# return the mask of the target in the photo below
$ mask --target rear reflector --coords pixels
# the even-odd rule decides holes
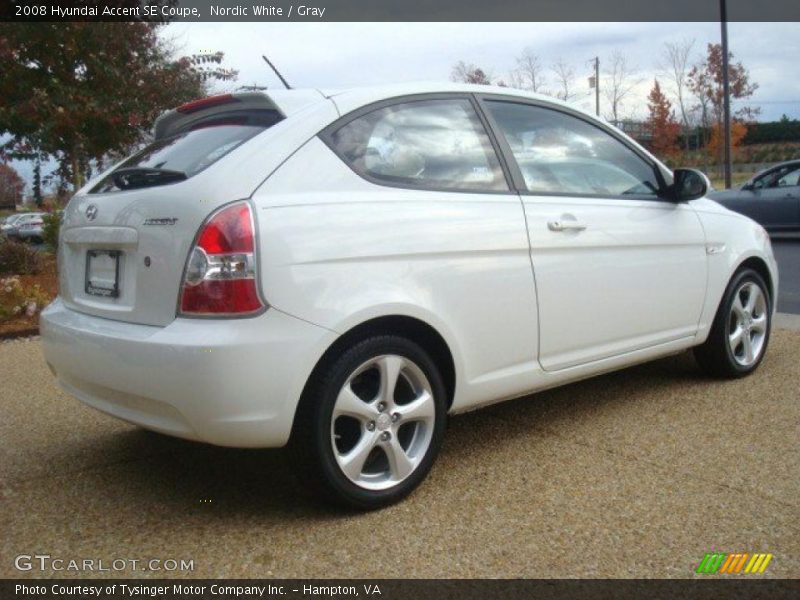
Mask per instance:
[[[240,102],[237,98],[230,94],[223,94],[221,95],[211,96],[186,103],[178,107],[176,110],[181,113],[188,114],[209,108],[231,103]]]
[[[249,202],[241,201],[223,208],[210,216],[201,228],[196,243],[189,256],[183,278],[179,314],[187,316],[240,316],[257,313],[265,307],[259,296],[256,277],[255,232],[253,218]]]

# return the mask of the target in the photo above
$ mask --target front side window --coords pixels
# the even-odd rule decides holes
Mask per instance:
[[[782,171],[779,167],[757,176],[752,182],[751,188],[757,190],[768,188],[772,186],[781,175]]]
[[[401,103],[377,109],[355,119],[338,129],[328,138],[331,148],[359,174],[380,183],[418,187],[435,190],[508,191],[507,183],[490,141],[470,102],[465,99],[436,99]]]
[[[609,197],[630,196],[656,197],[660,186],[655,169],[631,149],[608,133],[586,121],[559,111],[535,106],[502,101],[488,101],[486,104],[511,150],[522,174],[527,190],[534,193],[554,193]]]
[[[787,167],[785,171],[781,173],[776,182],[775,187],[794,187],[800,185],[800,168],[796,167]]]

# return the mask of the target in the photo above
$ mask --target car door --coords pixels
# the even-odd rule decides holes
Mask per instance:
[[[800,227],[800,177],[800,165],[793,165],[780,168],[764,181],[764,185],[753,189],[755,198],[753,202],[752,210],[757,221],[770,230],[777,230],[796,229]]]
[[[706,256],[704,232],[693,207],[662,199],[658,194],[665,184],[656,164],[617,133],[583,115],[544,103],[524,103],[487,95],[481,102],[499,138],[522,198],[527,221],[538,304],[540,364],[547,371],[560,370],[694,336],[704,300],[706,281]]]

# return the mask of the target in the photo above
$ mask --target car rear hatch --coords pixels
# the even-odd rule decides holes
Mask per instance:
[[[60,294],[65,304],[73,310],[101,317],[142,324],[162,326],[174,321],[185,262],[199,228],[210,213],[220,206],[249,197],[255,188],[297,147],[297,137],[314,135],[289,123],[294,113],[309,125],[314,119],[303,119],[302,113],[315,114],[314,104],[330,103],[314,90],[283,92],[284,101],[259,93],[228,95],[189,103],[160,117],[155,126],[155,140],[141,151],[89,183],[70,202],[64,214],[59,251]]]

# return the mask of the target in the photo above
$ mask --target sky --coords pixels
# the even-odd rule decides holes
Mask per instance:
[[[239,80],[226,88],[253,84],[281,86],[260,58],[266,53],[294,87],[339,88],[382,83],[449,79],[452,65],[459,60],[476,64],[506,82],[517,57],[526,47],[532,49],[548,67],[560,57],[575,69],[586,108],[593,108],[593,98],[588,86],[592,58],[600,56],[601,70],[614,49],[624,53],[642,80],[635,95],[622,106],[626,116],[645,116],[647,94],[657,73],[665,43],[695,39],[694,52],[699,59],[708,42],[719,42],[720,31],[717,23],[316,23],[262,24],[176,23],[165,28],[164,35],[172,39],[178,49],[186,53],[221,50],[226,53],[226,63],[240,72]],[[749,104],[762,106],[762,120],[778,119],[783,113],[800,118],[800,23],[730,23],[728,44],[737,61],[742,61],[759,87]]]
[[[449,80],[452,67],[458,61],[476,64],[498,79],[508,80],[510,71],[515,67],[515,58],[528,48],[540,57],[545,65],[546,87],[554,88],[549,66],[561,58],[575,69],[577,88],[581,95],[574,103],[591,111],[594,107],[594,92],[587,86],[594,56],[600,57],[601,76],[611,54],[619,50],[635,69],[639,84],[622,105],[621,116],[639,118],[646,115],[646,98],[655,76],[664,79],[659,70],[665,43],[695,40],[694,53],[698,59],[705,51],[706,43],[719,41],[720,32],[718,23],[171,23],[160,33],[171,41],[179,55],[222,50],[225,54],[225,66],[239,70],[237,82],[216,85],[215,92],[231,91],[242,85],[282,86],[260,57],[266,53],[293,87],[340,88],[397,82]],[[736,60],[742,62],[759,88],[747,104],[761,108],[760,120],[777,120],[783,114],[800,119],[800,23],[730,23],[728,45]],[[28,182],[32,174],[30,163],[18,163],[14,165]],[[608,113],[607,101],[601,97],[601,112]]]

